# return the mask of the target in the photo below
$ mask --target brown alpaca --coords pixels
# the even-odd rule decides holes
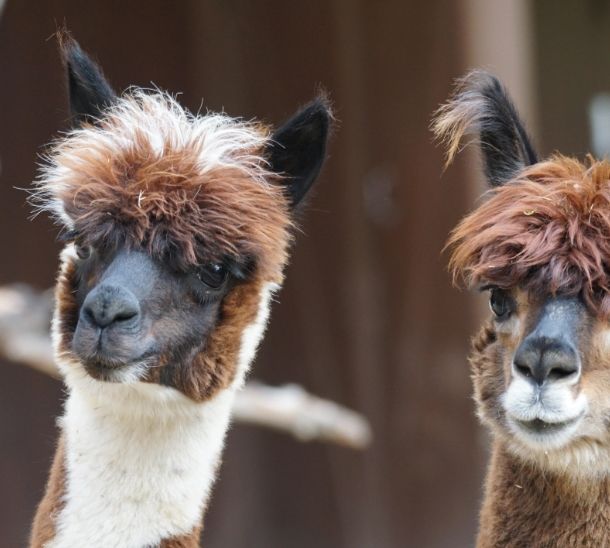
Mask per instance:
[[[216,114],[193,116],[167,94],[133,89],[121,96],[116,95],[96,66],[67,35],[62,44],[75,127],[50,149],[33,201],[53,214],[63,228],[64,247],[57,285],[53,333],[56,361],[69,388],[57,451],[45,495],[34,521],[30,546],[52,548],[160,547],[171,548],[198,546],[204,513],[219,464],[235,392],[241,387],[265,328],[271,296],[281,283],[290,245],[294,211],[313,183],[323,163],[331,116],[325,99],[316,99],[275,132],[263,125]]]
[[[491,187],[482,204],[458,224],[447,243],[452,251],[450,266],[455,280],[490,293],[492,316],[474,340],[470,359],[478,415],[493,434],[492,458],[488,470],[477,545],[481,547],[535,547],[610,546],[610,311],[610,163],[589,158],[587,164],[559,155],[539,161],[514,108],[499,81],[484,72],[470,73],[460,84],[454,97],[439,111],[433,126],[438,137],[448,142],[448,161],[452,159],[464,134],[475,133],[479,137],[486,174]]]

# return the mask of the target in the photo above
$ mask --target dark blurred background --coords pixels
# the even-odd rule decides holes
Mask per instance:
[[[331,94],[340,123],[330,148],[330,156],[303,224],[269,330],[252,376],[272,385],[295,381],[311,392],[361,411],[372,422],[375,438],[371,448],[361,453],[323,444],[302,444],[284,435],[253,427],[235,425],[229,434],[221,472],[206,520],[205,545],[209,548],[454,547],[472,546],[488,441],[475,421],[466,358],[469,340],[484,310],[479,299],[451,288],[441,250],[447,234],[481,190],[475,154],[467,153],[443,174],[441,151],[432,144],[428,125],[432,111],[449,95],[452,81],[473,66],[489,68],[504,80],[543,152],[555,150],[581,155],[590,148],[588,106],[593,95],[610,89],[610,2],[599,0],[427,0],[334,0],[303,2],[228,0],[135,1],[7,0],[0,16],[0,233],[0,283],[26,282],[42,289],[53,285],[59,247],[48,219],[30,220],[23,190],[33,180],[37,155],[65,124],[67,115],[64,83],[53,34],[64,22],[83,46],[98,59],[116,88],[153,83],[180,95],[182,104],[278,123],[313,96],[319,83]],[[62,384],[16,363],[0,363],[0,548],[25,545],[30,521],[42,493],[56,439],[55,417],[61,412]]]

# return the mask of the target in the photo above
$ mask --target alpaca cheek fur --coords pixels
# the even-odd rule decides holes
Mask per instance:
[[[512,379],[512,359],[517,343],[522,323],[521,319],[516,315],[500,323],[492,319],[479,335],[481,342],[474,340],[474,354],[470,359],[473,375],[473,381],[477,406],[477,416],[493,429],[504,428],[503,412],[501,410],[501,401],[503,393],[510,384]],[[488,340],[483,342],[486,333],[493,333],[493,341]]]

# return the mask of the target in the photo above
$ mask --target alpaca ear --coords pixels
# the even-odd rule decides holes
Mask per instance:
[[[538,162],[536,153],[515,108],[506,91],[497,78],[483,71],[473,71],[460,80],[452,98],[436,112],[432,127],[436,137],[447,145],[447,165],[451,162],[458,151],[463,137],[467,135],[474,134],[478,136],[483,159],[485,173],[490,186],[495,187],[500,186],[513,178],[524,168]]]
[[[75,124],[86,122],[93,122],[100,117],[103,110],[114,102],[116,98],[116,94],[103,75],[101,68],[81,49],[79,44],[64,30],[59,36],[61,53],[67,75],[70,111]]]
[[[318,97],[298,112],[273,133],[267,153],[267,158],[273,171],[284,176],[283,182],[290,204],[293,209],[299,204],[307,193],[319,173],[326,154],[326,145],[332,121],[332,113],[327,100],[323,97]]]

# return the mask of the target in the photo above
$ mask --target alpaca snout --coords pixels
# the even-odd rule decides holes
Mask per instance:
[[[135,327],[139,323],[140,313],[140,306],[138,301],[133,293],[127,289],[119,286],[103,284],[91,291],[85,300],[82,307],[81,316],[85,316],[88,321],[96,328],[104,329],[116,327],[123,329],[127,329]]]
[[[514,374],[522,376],[541,386],[554,381],[565,379],[575,379],[579,373],[581,368],[578,354],[574,346],[562,338],[536,336],[526,338],[515,354],[513,363],[514,369]]]
[[[83,303],[73,340],[73,349],[89,374],[95,378],[109,380],[111,375],[139,361],[150,351],[151,343],[143,327],[142,314],[139,302],[132,292],[121,286],[109,284],[101,284],[92,290]]]
[[[541,387],[555,382],[562,381],[572,384],[578,382],[582,368],[578,350],[579,336],[582,326],[585,307],[578,297],[550,297],[543,305],[532,331],[524,339],[516,351],[513,361],[513,375],[523,377]]]

